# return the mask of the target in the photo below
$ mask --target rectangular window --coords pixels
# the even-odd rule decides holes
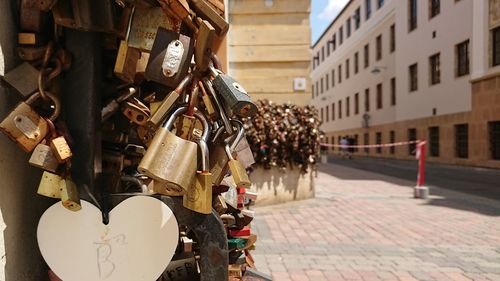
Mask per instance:
[[[382,144],[382,133],[380,132],[376,132],[376,144],[378,145]],[[381,154],[382,152],[382,147],[376,147],[376,153]]]
[[[316,96],[320,95],[319,94],[319,83],[320,82],[316,81],[316,87],[315,85],[316,91]]]
[[[365,19],[368,20],[371,16],[372,9],[371,8],[371,1],[373,0],[365,0]]]
[[[469,74],[470,69],[469,48],[469,40],[468,40],[456,45],[455,50],[456,48],[456,76],[458,77],[463,76]]]
[[[361,21],[360,8],[358,7],[355,12],[353,16],[354,20],[355,28],[356,30],[359,29]]]
[[[322,94],[324,91],[324,80],[322,77],[320,80],[320,86],[321,88],[320,93]]]
[[[408,0],[408,11],[409,33],[417,28],[417,0]]]
[[[321,62],[325,61],[324,60],[325,54],[325,48],[324,47],[326,46],[322,46],[321,51]]]
[[[390,28],[390,51],[391,53],[395,51],[396,47],[395,32],[395,26],[393,23]]]
[[[461,158],[468,158],[468,124],[457,124],[459,125],[455,125],[455,153],[456,157]]]
[[[383,0],[377,0],[377,8],[379,9],[383,6],[385,1]]]
[[[370,67],[369,66],[369,44],[366,44],[364,47],[364,68]]]
[[[342,117],[342,102],[340,99],[338,102],[338,114],[340,120]]]
[[[350,73],[350,61],[348,58],[346,61],[346,79],[349,79]]]
[[[322,108],[320,109],[321,115],[321,121],[323,124],[324,120],[324,109]]]
[[[331,81],[332,89],[335,85],[335,71],[336,70],[332,69],[331,74]]]
[[[349,38],[351,35],[351,18],[348,18],[346,21],[346,38]]]
[[[350,97],[346,97],[346,117],[349,117],[350,115]]]
[[[391,105],[394,106],[396,105],[396,79],[395,77],[391,79]]]
[[[339,46],[343,44],[343,26],[340,26],[338,36],[339,34]]]
[[[354,55],[354,73],[357,74],[359,70],[359,54],[357,51]]]
[[[334,52],[336,49],[336,36],[335,32],[332,36],[332,42],[331,40],[332,44],[332,48]]]
[[[316,97],[315,96],[315,86],[313,83],[312,88],[312,98]]]
[[[327,42],[327,49],[326,47],[327,53],[327,57],[329,57],[330,53],[330,42]]]
[[[325,107],[326,115],[326,122],[329,122],[329,107],[327,106]]]
[[[380,35],[376,37],[376,60],[378,61],[382,59],[382,35]]]
[[[377,85],[377,91],[376,95],[377,101],[377,109],[382,109],[383,105],[383,96],[382,87],[382,83],[378,84]]]
[[[342,65],[339,65],[338,68],[338,83],[340,84],[342,81]]]
[[[412,129],[408,129],[408,141],[416,141],[417,139],[417,130],[414,128],[410,128]],[[414,143],[412,143],[408,145],[409,151],[409,155],[415,155],[416,153],[416,144]]]
[[[429,18],[432,18],[436,16],[440,13],[440,0],[429,0]]]
[[[489,130],[490,144],[491,158],[494,160],[500,160],[500,121],[497,121],[493,122],[489,122]]]
[[[409,67],[409,90],[410,92],[417,91],[418,89],[418,64],[416,63],[410,66]]]
[[[440,59],[440,55],[439,53],[429,57],[430,77],[430,84],[432,85],[439,84],[440,82]]]
[[[395,131],[391,130],[390,133],[390,138],[389,142],[391,143],[395,143],[396,142],[395,137]],[[395,154],[395,146],[390,146],[390,154]]]
[[[329,74],[327,73],[325,78],[326,90],[327,92],[329,89]]]
[[[335,103],[333,103],[331,104],[332,116],[332,121],[335,120]]]
[[[354,97],[354,114],[357,115],[359,114],[359,93],[356,93]]]
[[[369,133],[365,133],[364,136],[364,145],[366,145],[364,146],[369,145]],[[364,147],[364,152],[368,154],[370,152],[370,148],[369,147]]]
[[[493,56],[492,54],[493,62],[493,66],[495,66],[500,65],[500,27],[498,27],[492,30],[492,39],[493,45],[492,43],[492,48]]]
[[[435,157],[439,157],[439,146],[440,138],[439,131],[439,127],[429,127],[429,148],[430,156]]]
[[[370,93],[368,88],[366,89],[365,90],[365,101],[364,106],[365,104],[365,112],[369,112],[370,110]]]

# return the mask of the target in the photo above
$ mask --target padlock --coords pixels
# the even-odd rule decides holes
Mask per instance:
[[[177,197],[184,196],[186,192],[186,191],[173,184],[169,183],[161,182],[156,180],[152,180],[150,184],[149,183],[148,188],[151,192],[164,195],[173,197]]]
[[[207,214],[212,213],[212,175],[209,170],[209,152],[207,142],[209,138],[210,126],[206,118],[200,112],[196,112],[195,117],[200,120],[203,126],[203,134],[198,143],[201,154],[201,171],[197,171],[195,180],[189,187],[183,198],[183,206],[198,213]]]
[[[215,121],[217,120],[217,114],[213,103],[205,88],[203,83],[200,80],[199,83],[199,87],[201,90],[203,103],[204,103],[206,111],[210,119],[210,120]]]
[[[60,164],[54,153],[52,148],[48,145],[43,143],[39,143],[35,148],[29,160],[29,164],[49,172],[56,173],[57,169]],[[54,124],[50,120],[46,120],[49,126],[50,134],[47,134],[47,142],[50,143],[52,139],[56,137],[56,130]]]
[[[25,32],[21,32],[19,33],[18,34],[18,44],[21,45],[27,45],[37,47],[41,46],[47,43],[47,38],[40,33]]]
[[[59,163],[64,163],[68,161],[72,156],[72,152],[67,141],[64,136],[60,136],[55,138],[50,141],[50,146],[53,151],[54,154]]]
[[[240,117],[250,117],[254,116],[257,112],[257,107],[252,101],[250,97],[244,88],[235,80],[231,77],[210,66],[209,68],[214,76],[213,85],[215,89],[220,95],[222,97],[223,103],[224,108],[230,115],[233,114]]]
[[[63,179],[62,177],[56,174],[45,171],[44,171],[41,178],[37,192],[40,195],[52,198],[61,198],[61,194],[60,183]]]
[[[222,37],[226,34],[229,29],[229,23],[222,17],[204,0],[190,0],[191,5],[198,16],[199,16],[203,19],[208,21],[214,27],[216,31],[218,36]]]
[[[21,31],[28,32],[45,32],[49,24],[49,14],[42,11],[48,11],[43,9],[39,2],[45,2],[47,3],[55,1],[45,0],[21,0],[20,6],[19,17],[19,26]]]
[[[115,113],[120,109],[120,104],[126,100],[134,96],[137,92],[136,88],[132,87],[127,87],[127,88],[120,92],[120,96],[118,98],[114,99],[107,103],[108,104],[102,108],[101,113],[101,117],[103,123],[107,120]]]
[[[61,194],[61,202],[64,207],[69,210],[75,212],[81,210],[81,204],[79,195],[78,190],[76,185],[71,179],[67,178],[66,179],[62,179],[59,183],[60,190]]]
[[[241,137],[243,138],[236,144],[235,151],[237,155],[236,157],[238,161],[240,161],[245,168],[247,168],[251,166],[251,165],[255,163],[255,159],[253,155],[253,153],[248,143],[246,136]]]
[[[215,198],[214,202],[213,200],[213,207],[219,215],[220,216],[226,213],[226,212],[228,208],[224,198],[220,195],[218,195]]]
[[[208,70],[209,64],[211,60],[211,55],[214,42],[216,35],[215,29],[208,21],[204,20],[200,20],[198,33],[197,33],[195,50],[194,55],[196,66],[199,71],[204,72]]]
[[[185,77],[188,73],[194,50],[194,40],[187,36],[162,28],[158,28],[153,46],[150,55],[145,74],[146,79],[171,87],[176,87]]]
[[[205,76],[202,80],[205,87],[204,88],[209,91],[207,92],[210,94],[210,98],[214,101],[215,109],[217,112],[219,117],[222,122],[222,125],[226,128],[226,132],[231,135],[233,132],[232,126],[230,121],[226,114],[223,106],[221,101],[219,99],[213,87],[212,83],[210,79],[206,77]]]
[[[148,129],[154,131],[165,119],[168,113],[174,104],[187,86],[191,83],[193,76],[192,74],[188,74],[177,86],[175,90],[169,93],[161,103],[161,104],[148,120],[147,119],[146,125]]]
[[[248,177],[246,170],[240,162],[234,158],[230,149],[229,145],[225,146],[226,153],[229,158],[228,165],[232,175],[235,183],[236,183],[237,187],[250,187],[251,183]]]
[[[185,114],[184,114],[178,118],[178,122],[176,128],[176,135],[184,139],[192,140],[192,136],[196,120],[196,118],[194,115],[195,107],[195,103],[198,97],[199,87],[197,83],[197,78],[193,82],[193,87],[189,97],[188,105],[188,109]]]
[[[181,107],[175,111],[167,121],[156,133],[138,167],[138,171],[155,180],[162,182],[170,183],[177,188],[178,191],[183,190],[187,190],[195,178],[197,169],[197,144],[193,142],[180,138],[170,131],[177,117],[186,112],[188,107]]]
[[[188,4],[187,0],[159,0],[158,2],[167,16],[175,18],[180,21],[181,21],[190,29],[195,33],[197,32],[197,28],[192,21],[189,4]]]
[[[15,89],[24,97],[28,97],[38,89],[38,81],[39,71],[34,67],[26,61],[12,70],[6,73],[3,79],[10,85]]]
[[[209,3],[219,15],[224,16],[225,10],[225,6],[223,1],[217,0],[206,0],[208,1],[208,5]]]
[[[41,93],[37,92],[31,96],[24,102],[19,103],[16,107],[0,124],[0,130],[20,146],[24,151],[29,152],[33,151],[37,144],[41,142],[46,136],[48,132],[48,125],[45,119],[40,116],[37,112],[35,112],[31,106],[35,101],[41,98]],[[59,115],[60,109],[59,100],[54,96],[48,92],[44,92],[54,105],[54,112],[49,118],[52,122]]]
[[[40,47],[17,47],[16,50],[20,58],[25,61],[35,61],[43,59],[44,56],[46,52],[47,46],[44,46]]]
[[[121,105],[121,109],[123,114],[132,122],[140,126],[141,126],[145,125],[147,121],[150,117],[150,113],[149,108],[136,98],[132,98],[131,100],[123,102]]]
[[[119,78],[124,81],[129,83],[133,83],[136,73],[137,63],[141,56],[141,52],[137,49],[128,46],[126,41],[121,40],[119,47],[114,69],[114,74]]]
[[[187,237],[188,236],[183,236],[180,238],[183,248],[183,252],[188,253],[192,252],[193,250],[193,240]]]
[[[85,1],[75,0],[58,0],[52,9],[53,16],[55,24],[71,28],[86,31],[113,33],[119,33],[118,29],[119,19],[116,14],[115,3],[113,0],[89,0]]]
[[[128,40],[128,45],[133,48],[148,52],[152,50],[155,39],[157,36],[157,32],[159,28],[170,30],[176,33],[180,31],[180,22],[176,19],[166,16],[160,7],[142,8],[136,7],[133,13]]]

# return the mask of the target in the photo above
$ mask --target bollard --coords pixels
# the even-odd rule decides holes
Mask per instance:
[[[425,153],[426,141],[421,141],[416,144],[418,145],[417,146],[416,157],[419,161],[418,173],[416,186],[414,188],[414,198],[427,199],[429,195],[429,191],[428,187],[424,186],[425,182]]]

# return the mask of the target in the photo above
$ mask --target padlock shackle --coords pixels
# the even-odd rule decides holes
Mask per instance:
[[[193,74],[191,73],[189,73],[179,84],[174,91],[181,95],[184,90],[191,82],[193,78]]]
[[[203,82],[208,90],[208,91],[213,98],[215,102],[215,105],[222,121],[224,126],[227,128],[229,128],[225,130],[230,134],[233,134],[232,128],[230,124],[230,122],[227,116],[221,103],[217,97],[217,96],[211,82],[210,81],[206,76],[204,79],[203,77]]]
[[[201,166],[203,172],[207,172],[210,170],[209,163],[210,163],[209,158],[209,151],[208,147],[207,142],[209,138],[209,134],[211,130],[210,125],[206,117],[199,111],[198,111],[193,115],[202,123],[203,129],[203,133],[200,139],[199,144],[200,149],[202,157],[202,161]]]
[[[52,120],[50,121],[55,121],[60,114],[61,110],[61,103],[58,97],[57,97],[49,92],[45,92],[45,94],[52,102],[54,106],[54,111],[48,119]],[[37,92],[33,94],[25,101],[26,104],[30,106],[37,100],[43,96],[40,92]]]
[[[180,115],[185,113],[189,109],[186,107],[180,107],[173,112],[169,119],[166,120],[162,126],[162,127],[168,129],[166,130],[171,130],[175,122],[175,121]]]
[[[213,52],[211,52],[210,57],[210,58],[212,62],[214,67],[219,70],[222,71],[222,65],[220,60],[218,56]]]
[[[236,123],[236,127],[238,128],[238,132],[236,136],[232,141],[230,147],[231,151],[234,151],[239,142],[240,142],[245,135],[245,130],[242,122],[238,120],[234,119],[230,119],[232,123]]]

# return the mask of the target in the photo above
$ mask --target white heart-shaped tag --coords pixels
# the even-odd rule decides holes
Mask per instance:
[[[77,212],[68,211],[58,202],[45,211],[40,219],[37,232],[38,244],[43,257],[51,269],[64,281],[154,281],[161,275],[171,260],[178,243],[178,226],[177,221],[171,209],[161,201],[147,196],[134,196],[123,201],[110,212],[108,225],[102,224],[102,215],[99,209],[89,202],[82,201],[82,210]]]

